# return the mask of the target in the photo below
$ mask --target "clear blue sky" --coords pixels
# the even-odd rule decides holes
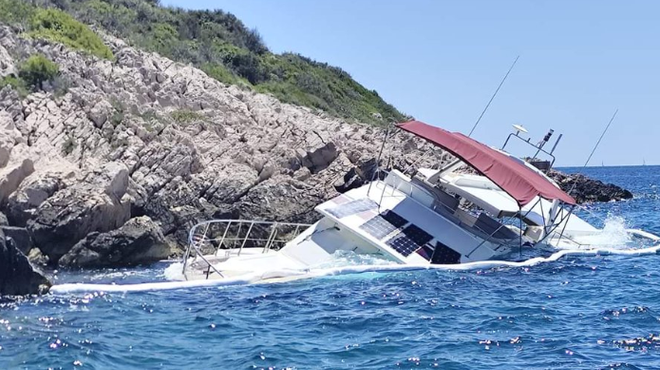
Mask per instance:
[[[191,8],[223,9],[236,15],[249,27],[258,29],[270,49],[275,52],[292,51],[342,68],[368,88],[377,90],[387,101],[416,118],[448,129],[468,132],[515,57],[520,54],[520,60],[475,132],[474,137],[491,145],[501,145],[513,122],[520,123],[529,129],[533,141],[538,141],[550,127],[565,135],[558,147],[558,165],[582,165],[615,109],[620,112],[589,165],[611,165],[640,164],[644,158],[647,164],[660,164],[660,110],[660,1],[531,1],[337,0],[224,0],[162,0],[162,4]]]

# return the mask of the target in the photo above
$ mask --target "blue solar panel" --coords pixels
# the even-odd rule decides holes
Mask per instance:
[[[379,215],[373,218],[359,227],[366,231],[370,235],[380,240],[384,238],[393,232],[398,229],[381,216]]]
[[[389,210],[374,217],[359,227],[372,236],[380,240],[383,239],[408,223],[408,221],[393,211]]]
[[[410,225],[403,230],[401,234],[388,242],[386,243],[403,256],[406,257],[419,249],[428,242],[432,240],[432,236],[427,233],[420,228],[414,225]]]
[[[439,242],[437,242],[433,253],[431,263],[434,264],[460,264],[461,255],[460,253]]]
[[[377,204],[369,199],[359,199],[331,208],[326,211],[337,218],[341,218],[373,209],[377,208]]]
[[[416,244],[409,238],[404,235],[401,235],[388,242],[387,244],[399,253],[405,257],[409,256],[412,253],[420,247]]]
[[[393,225],[397,228],[403,227],[404,225],[408,223],[408,221],[404,218],[393,211],[389,210],[380,215],[388,222]]]

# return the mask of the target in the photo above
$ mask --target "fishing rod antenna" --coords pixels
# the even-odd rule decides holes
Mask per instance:
[[[588,157],[582,168],[582,169],[586,168],[591,159],[593,155],[597,149],[601,141],[608,130],[610,126],[616,117],[619,110],[617,108],[603,131],[600,136],[594,147]],[[574,182],[571,188],[568,193],[570,195],[575,188],[577,181],[574,181]]]
[[[587,166],[590,161],[590,160],[598,147],[601,141],[608,130],[610,126],[614,120],[618,112],[617,108],[608,123],[606,127],[599,138],[593,149],[587,159],[583,167],[584,168]]]
[[[520,56],[518,55],[510,67],[498,86],[478,118],[468,135],[470,137],[478,125],[494,99],[503,85],[506,80],[516,64]]]

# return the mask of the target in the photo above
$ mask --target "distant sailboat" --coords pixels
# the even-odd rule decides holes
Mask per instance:
[[[643,164],[641,165],[645,166],[646,164],[645,159],[643,159]]]

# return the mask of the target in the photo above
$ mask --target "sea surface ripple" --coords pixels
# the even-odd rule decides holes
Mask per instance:
[[[473,369],[660,369],[660,254],[635,256],[606,255],[565,257],[557,261],[529,267],[455,271],[429,270],[332,276],[278,284],[215,287],[127,293],[71,293],[14,301],[0,301],[0,369]],[[628,227],[642,228],[660,235],[659,198],[660,166],[587,168],[584,173],[632,189],[636,200],[590,205],[580,213],[598,225],[606,217],[621,216]],[[167,263],[146,268],[57,273],[57,282],[123,283],[161,281]]]

